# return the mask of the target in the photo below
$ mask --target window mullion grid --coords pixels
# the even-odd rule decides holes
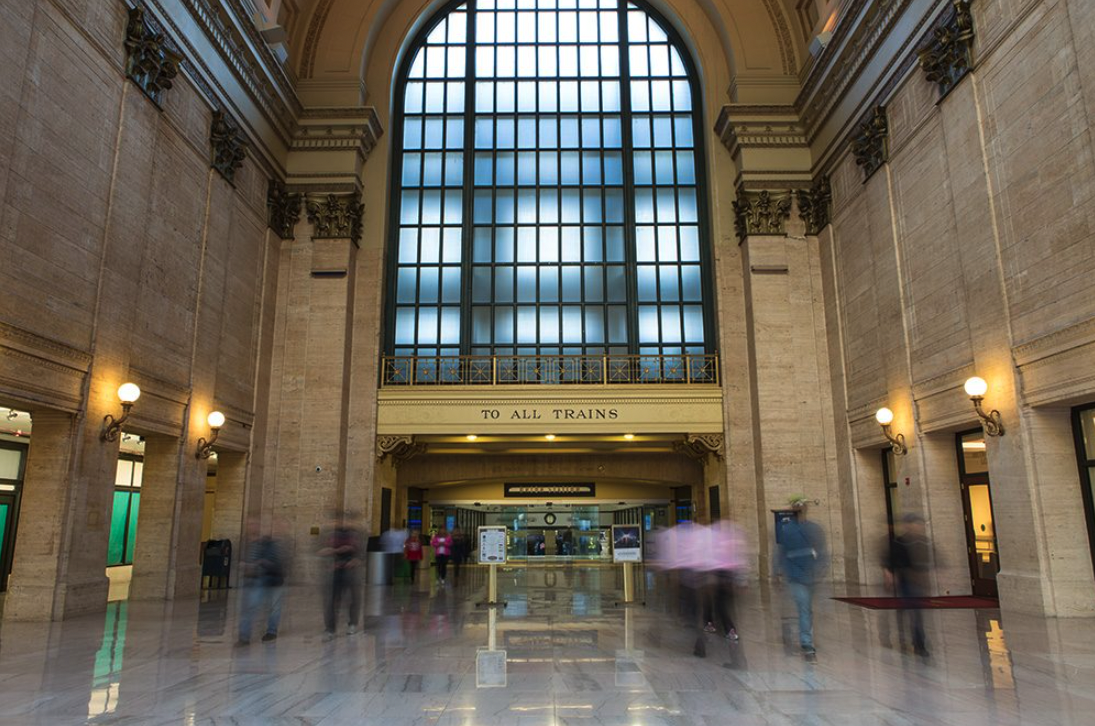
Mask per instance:
[[[474,213],[475,183],[475,105],[477,96],[475,78],[477,40],[476,35],[476,0],[468,0],[465,24],[464,128],[463,151],[464,156],[461,240],[461,282],[459,351],[462,356],[470,354],[473,324],[472,314],[473,294]]]
[[[639,354],[638,299],[637,281],[635,193],[634,170],[634,148],[633,144],[630,61],[629,55],[630,45],[627,24],[627,0],[620,0],[617,9],[620,58],[621,126],[623,149],[624,205],[624,245],[627,294],[626,300],[627,316],[627,343],[629,354]]]

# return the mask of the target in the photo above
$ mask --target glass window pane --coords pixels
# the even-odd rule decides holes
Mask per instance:
[[[417,262],[418,258],[418,232],[416,228],[403,228],[400,232],[400,242],[398,262],[401,264],[413,264]]]
[[[510,267],[495,268],[495,301],[507,303],[514,301],[514,268]]]
[[[416,302],[417,285],[416,284],[417,276],[415,268],[407,268],[398,270],[397,277],[397,303],[412,303]]]
[[[495,323],[494,328],[495,342],[503,344],[514,342],[514,312],[512,307],[495,307]]]

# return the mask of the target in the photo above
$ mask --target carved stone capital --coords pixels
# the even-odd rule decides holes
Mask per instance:
[[[427,445],[416,441],[414,435],[384,435],[377,437],[376,449],[378,461],[382,461],[390,457],[393,465],[397,467],[403,462],[419,454],[427,452]]]
[[[758,192],[747,191],[743,186],[739,186],[733,204],[736,231],[740,241],[744,242],[750,235],[786,235],[785,223],[791,212],[792,198],[790,193],[774,195],[769,190],[762,190]]]
[[[302,194],[289,192],[284,183],[276,179],[270,179],[267,198],[268,220],[268,226],[282,239],[292,239],[294,235],[294,229],[300,218],[302,206]]]
[[[362,232],[363,206],[360,201],[360,191],[348,194],[310,195],[307,200],[307,217],[314,227],[313,239],[350,239],[356,244],[360,242]]]
[[[972,64],[971,51],[975,36],[972,16],[969,0],[953,0],[953,9],[943,17],[942,23],[934,29],[929,39],[919,50],[919,64],[925,73],[927,80],[938,85],[941,99],[971,70]]]
[[[796,191],[799,214],[806,226],[806,235],[817,236],[830,223],[831,203],[832,199],[830,183],[828,176],[823,176],[808,190],[800,190]]]
[[[852,142],[852,152],[858,165],[863,168],[865,181],[871,177],[888,159],[888,120],[885,106],[877,106],[872,111],[869,116],[857,126]]]
[[[706,465],[711,455],[720,460],[724,455],[724,434],[687,434],[683,440],[675,443],[674,448],[679,452]]]
[[[238,126],[232,121],[224,111],[214,110],[210,134],[210,140],[212,151],[212,168],[218,172],[229,184],[234,184],[236,173],[243,163],[247,155],[247,144],[240,134]]]
[[[135,83],[147,97],[159,106],[164,92],[172,88],[172,80],[177,77],[182,59],[181,55],[168,46],[165,36],[152,27],[146,16],[146,10],[139,6],[130,9],[124,44],[126,51],[126,76]]]

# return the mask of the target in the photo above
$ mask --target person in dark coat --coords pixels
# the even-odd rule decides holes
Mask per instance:
[[[259,535],[259,524],[256,518],[248,523],[249,543],[243,561],[242,604],[238,626],[238,645],[246,645],[250,643],[254,617],[261,609],[265,609],[267,614],[266,630],[262,638],[263,643],[276,640],[281,617],[285,578],[288,570],[288,559],[284,542],[273,534]]]
[[[921,657],[929,656],[920,605],[917,599],[927,597],[929,591],[931,545],[926,533],[926,524],[919,514],[907,514],[903,519],[902,533],[891,541],[884,564],[887,586],[896,590],[897,595],[902,601],[902,607],[898,614],[898,619],[901,642],[905,642],[906,622],[911,633],[914,652]]]
[[[798,501],[791,505],[799,515],[783,524],[780,533],[779,560],[781,573],[786,580],[788,591],[798,614],[799,642],[803,655],[809,659],[815,658],[816,652],[813,635],[813,617],[812,606],[815,587],[824,569],[827,556],[824,533],[819,525],[806,519],[806,507],[804,502]]]

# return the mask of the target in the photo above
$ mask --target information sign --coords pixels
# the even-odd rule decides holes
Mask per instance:
[[[479,563],[489,565],[506,563],[506,528],[502,526],[482,526],[478,528],[479,538]]]
[[[642,562],[641,526],[637,524],[612,525],[613,562]]]

